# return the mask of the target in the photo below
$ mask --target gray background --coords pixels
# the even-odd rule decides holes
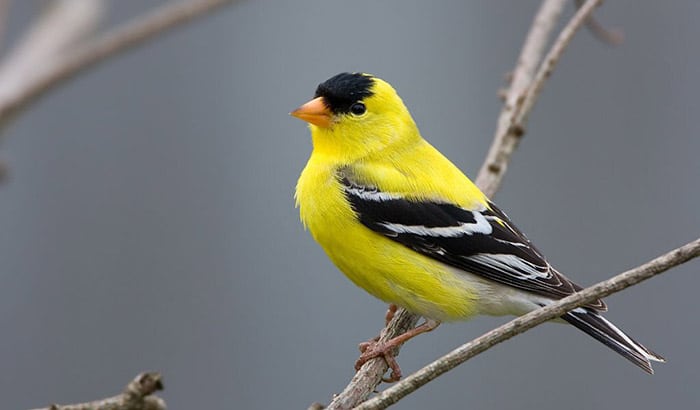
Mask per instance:
[[[306,126],[286,113],[311,97],[316,85],[337,72],[361,69],[389,80],[406,100],[424,136],[474,177],[489,145],[500,105],[495,93],[513,63],[539,1],[275,1],[245,1],[110,61],[60,88],[22,115],[5,134],[0,155],[11,167],[11,178],[0,187],[0,395],[4,409],[88,400],[115,393],[138,372],[155,368],[165,373],[165,397],[171,409],[304,408],[314,401],[326,402],[352,377],[357,343],[377,334],[386,307],[349,283],[331,264],[299,223],[292,190],[312,147]],[[700,1],[609,1],[596,15],[607,25],[625,29],[626,43],[616,49],[600,43],[588,31],[579,34],[546,88],[496,201],[563,272],[585,285],[597,282],[699,236],[698,154]],[[486,409],[695,408],[700,407],[698,262],[609,298],[610,317],[642,342],[670,358],[651,378],[584,334],[566,326],[547,324],[489,351],[400,402],[398,409]],[[480,318],[470,322],[447,325],[410,343],[399,359],[406,374],[506,319]],[[109,24],[115,24],[165,1],[113,1]],[[36,10],[35,2],[15,2],[9,31],[14,38]]]

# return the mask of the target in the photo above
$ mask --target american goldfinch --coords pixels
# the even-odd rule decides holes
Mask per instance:
[[[400,377],[400,370],[390,354],[393,347],[416,334],[433,329],[441,321],[465,320],[477,315],[521,315],[583,289],[552,267],[540,252],[512,222],[454,165],[422,137],[408,110],[392,86],[377,77],[361,73],[341,73],[320,84],[313,99],[290,114],[310,123],[313,151],[298,181],[295,195],[302,222],[337,267],[354,283],[379,299],[402,307],[426,318],[426,323],[385,345],[367,345],[356,367],[372,357],[384,356],[391,366],[395,377]],[[601,315],[607,308],[603,300],[597,300],[560,317],[590,335],[647,372],[653,373],[650,361],[664,362],[664,358],[635,341]]]

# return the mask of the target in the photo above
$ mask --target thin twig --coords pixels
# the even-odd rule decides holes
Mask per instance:
[[[46,62],[47,66],[39,77],[8,95],[4,94],[0,96],[0,129],[7,124],[9,118],[40,96],[84,70],[91,67],[100,62],[125,50],[144,43],[146,41],[175,27],[211,12],[222,6],[233,2],[233,0],[191,0],[172,4],[168,4],[117,28],[84,45],[64,58]]]
[[[512,83],[499,120],[497,133],[488,157],[477,178],[477,183],[487,196],[493,196],[500,184],[507,169],[507,164],[516,145],[507,136],[507,124],[510,120],[518,97],[532,80],[538,63],[542,58],[545,48],[565,4],[565,0],[544,0],[534,19],[533,23],[524,43],[514,71]],[[389,367],[381,357],[369,361],[363,365],[341,393],[337,394],[329,405],[327,409],[349,409],[364,401],[377,387]],[[387,341],[414,327],[420,317],[400,308],[389,325],[381,331],[380,341]],[[499,165],[498,169],[493,169],[487,165],[495,160]]]
[[[609,29],[605,27],[592,16],[586,20],[586,27],[601,41],[612,46],[616,46],[622,44],[624,41],[624,32],[619,29]],[[580,8],[583,4],[585,0],[575,0],[574,2],[577,8]]]
[[[545,48],[548,43],[557,22],[566,4],[565,0],[546,0],[542,3],[524,43],[516,64],[503,106],[499,116],[492,144],[476,179],[476,183],[487,196],[493,196],[498,188],[506,171],[512,155],[518,144],[523,131],[513,126],[513,113],[522,101],[523,96],[532,82],[537,68],[542,60]]]
[[[511,129],[515,128],[523,132],[530,112],[541,92],[546,81],[551,75],[558,62],[575,34],[589,17],[595,8],[602,4],[602,0],[587,0],[578,10],[561,32],[548,53],[546,55],[525,95],[522,97],[522,104],[517,105],[511,121]]]
[[[620,291],[700,256],[700,238],[654,259],[648,262],[558,301],[548,306],[519,317],[463,345],[424,367],[367,401],[356,407],[357,410],[370,410],[384,409],[444,373],[454,368],[460,364],[500,343],[578,307]]]
[[[121,394],[104,399],[86,403],[63,405],[54,404],[42,409],[35,410],[166,410],[166,403],[159,397],[151,395],[155,392],[163,389],[162,379],[160,373],[149,372],[140,374],[129,383]]]

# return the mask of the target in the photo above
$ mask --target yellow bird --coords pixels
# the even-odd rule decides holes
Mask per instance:
[[[390,353],[396,345],[420,333],[434,329],[442,321],[466,320],[476,315],[522,315],[582,289],[553,268],[539,251],[511,221],[454,165],[422,137],[408,110],[394,89],[386,82],[369,74],[341,73],[320,84],[313,99],[290,114],[310,123],[313,152],[298,181],[295,194],[302,222],[337,267],[354,283],[379,299],[405,308],[426,318],[424,324],[386,344],[366,343],[356,368],[371,358],[383,356],[392,368],[394,381],[400,377],[400,370]],[[650,361],[664,362],[664,358],[635,341],[601,315],[608,308],[601,299],[563,315],[562,319],[590,335],[649,373],[653,373]]]

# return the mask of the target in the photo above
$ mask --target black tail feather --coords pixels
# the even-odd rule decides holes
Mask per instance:
[[[614,325],[596,312],[583,308],[579,308],[562,316],[564,320],[593,337],[621,355],[645,371],[650,374],[654,373],[650,363],[652,361],[665,362],[664,358],[648,349],[628,336]]]

